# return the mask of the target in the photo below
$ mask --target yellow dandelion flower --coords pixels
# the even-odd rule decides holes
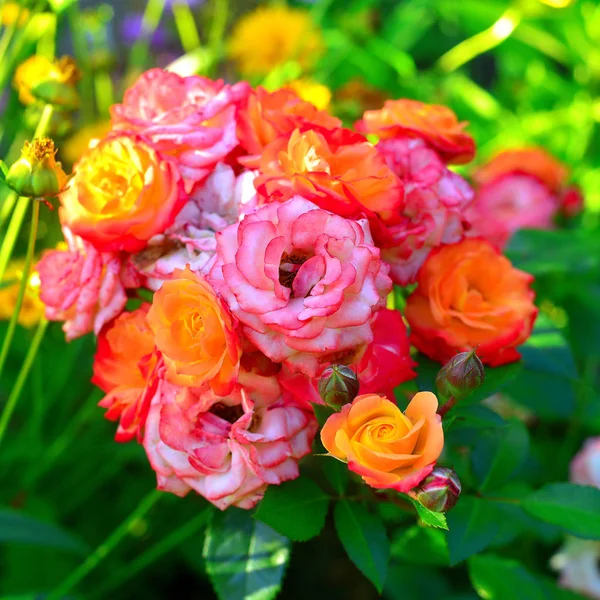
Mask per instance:
[[[244,16],[236,23],[229,42],[229,55],[236,63],[241,74],[245,76],[256,76],[265,75],[274,68],[290,60],[296,60],[305,69],[312,65],[324,48],[321,33],[312,21],[308,12],[283,6],[263,6]]]
[[[24,26],[27,22],[29,18],[29,10],[24,7],[20,7],[18,3],[14,2],[6,2],[3,7],[0,14],[0,23],[6,27],[16,25],[20,27]]]
[[[14,310],[16,304],[20,283],[24,275],[24,262],[21,258],[10,262],[0,285],[0,320],[9,320]],[[44,315],[44,305],[39,297],[39,292],[40,280],[37,272],[32,272],[29,277],[18,321],[24,328],[29,328],[37,324]]]
[[[81,157],[88,148],[91,142],[102,138],[110,131],[111,127],[110,120],[98,122],[82,127],[71,136],[62,146],[60,152],[60,157],[67,163],[72,165]]]
[[[331,100],[332,94],[328,87],[314,80],[307,78],[301,78],[287,83],[286,86],[292,88],[302,99],[311,103],[320,110],[326,110],[329,106]]]

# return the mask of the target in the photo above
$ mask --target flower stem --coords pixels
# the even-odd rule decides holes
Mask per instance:
[[[228,18],[229,8],[228,0],[213,0],[213,11],[211,25],[208,37],[208,45],[210,57],[210,64],[213,69],[222,53],[223,40]]]
[[[452,396],[438,409],[438,411],[437,412],[439,416],[443,418],[454,406],[456,403],[456,398]]]
[[[150,510],[162,493],[157,490],[154,490],[139,503],[137,507],[108,537],[93,553],[60,584],[46,596],[46,600],[59,600],[67,594],[91,572],[127,535],[137,520],[141,518]]]
[[[187,521],[180,527],[166,537],[162,539],[138,556],[130,563],[115,574],[90,595],[90,600],[105,598],[109,597],[108,594],[118,587],[149,566],[157,560],[197,533],[206,524],[214,509],[210,506],[207,506],[198,514],[192,519]]]
[[[3,371],[11,344],[13,339],[21,309],[29,281],[30,270],[34,252],[39,220],[40,202],[33,200],[33,210],[29,237],[23,270],[16,301],[14,309],[11,316],[6,334],[4,338],[0,352],[0,380]]]
[[[32,366],[48,323],[45,319],[42,319],[39,324],[34,336],[23,364],[4,408],[0,416],[0,445],[2,441],[9,422],[15,407],[23,388],[30,370]]]
[[[175,2],[172,7],[172,11],[176,26],[182,46],[185,52],[188,53],[199,47],[201,43],[199,36],[197,27],[190,7],[186,1],[182,2]]]
[[[152,38],[160,23],[165,7],[165,0],[148,0],[142,19],[142,31],[140,36],[133,45],[129,59],[128,72],[142,72],[147,59]]]
[[[3,279],[6,268],[10,260],[20,230],[27,210],[32,200],[26,197],[21,197],[18,201],[13,213],[5,236],[0,247],[0,283]],[[53,113],[53,109],[52,105],[47,104],[44,108],[34,135],[34,139],[44,136],[48,128]],[[4,201],[10,201],[8,197]]]

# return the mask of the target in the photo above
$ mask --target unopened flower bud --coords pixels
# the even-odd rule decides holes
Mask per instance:
[[[423,506],[428,509],[435,512],[446,512],[452,509],[456,504],[461,493],[461,484],[455,472],[450,469],[436,466],[428,477],[427,477],[415,488],[408,494]]]
[[[55,160],[56,149],[52,140],[48,138],[38,138],[31,142],[26,141],[22,150],[21,157],[10,168],[6,176],[6,182],[8,186],[20,195],[37,198],[50,197],[55,196],[62,191],[67,182],[67,175],[63,170],[60,163]]]
[[[437,389],[441,396],[448,398],[452,397],[456,400],[460,400],[467,397],[483,384],[485,375],[484,367],[474,348],[469,352],[464,352],[457,354],[446,363],[439,372],[436,379],[436,383]]]
[[[319,393],[324,402],[330,406],[337,407],[352,402],[358,394],[359,388],[359,382],[357,377],[350,367],[342,365],[333,365],[324,370],[319,382],[318,387]]]

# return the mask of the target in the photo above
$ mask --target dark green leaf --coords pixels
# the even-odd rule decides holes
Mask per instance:
[[[450,564],[455,565],[469,557],[485,549],[494,539],[498,530],[498,512],[493,504],[475,497],[463,496],[459,500],[456,506],[448,513],[447,518],[449,530],[447,534],[448,545],[450,556]]]
[[[349,477],[347,464],[332,458],[325,458],[322,462],[323,466],[323,470],[330,484],[338,494],[342,495],[346,492],[348,485]]]
[[[424,527],[416,525],[406,530],[402,531],[393,541],[391,545],[391,555],[393,559],[400,559],[404,562],[415,564],[424,564],[436,566],[448,566],[449,562],[449,553],[446,538],[442,531],[428,527]]]
[[[312,405],[314,409],[315,415],[320,426],[323,426],[327,420],[335,411],[330,407],[326,405],[313,404]]]
[[[286,565],[289,559],[290,545],[287,539],[259,521],[255,520],[247,511],[230,508],[226,511],[215,513],[207,529],[203,552],[207,573],[220,600],[271,600],[279,592]]]
[[[531,494],[524,499],[522,504],[526,511],[536,518],[560,527],[566,531],[576,536],[588,539],[600,539],[600,489],[589,486],[583,486],[565,483],[550,484]]]
[[[353,503],[343,500],[336,504],[334,514],[335,526],[339,537],[349,557],[354,563],[375,586],[381,594],[385,583],[389,559],[389,543],[387,539],[385,529],[379,518],[367,511],[361,504]]]
[[[319,534],[324,525],[329,503],[329,497],[310,479],[304,477],[276,486],[269,486],[256,512],[255,517],[289,538],[296,541],[305,541]]]
[[[47,547],[82,554],[87,550],[86,545],[69,533],[54,525],[40,521],[22,513],[6,509],[0,509],[0,543],[19,543]]]
[[[473,468],[476,475],[480,482],[479,490],[485,490],[495,489],[506,482],[515,471],[521,466],[527,455],[529,444],[529,438],[527,430],[521,421],[514,420],[507,423],[504,427],[481,432],[472,454]]]
[[[468,563],[469,573],[473,586],[481,597],[487,600],[505,600],[514,596],[517,590],[520,597],[530,600],[547,600],[539,578],[531,574],[516,561],[488,555],[470,557]]]

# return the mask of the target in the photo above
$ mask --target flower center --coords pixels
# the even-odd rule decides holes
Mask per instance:
[[[222,403],[215,403],[211,408],[209,412],[228,422],[232,424],[236,422],[240,418],[244,415],[244,411],[242,406],[240,404],[232,406],[229,406]]]
[[[285,253],[282,255],[279,267],[279,281],[281,285],[291,290],[292,290],[294,280],[302,265],[307,261],[309,257],[307,254],[300,252],[292,252],[291,254]]]

